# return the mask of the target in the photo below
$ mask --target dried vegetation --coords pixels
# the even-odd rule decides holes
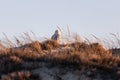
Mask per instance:
[[[57,41],[49,40],[48,40],[41,42],[37,40],[35,41],[32,40],[28,33],[26,33],[24,34],[28,37],[24,38],[25,42],[27,39],[29,43],[24,43],[17,38],[15,38],[16,42],[17,43],[13,43],[7,38],[6,38],[8,43],[7,44],[3,42],[0,43],[0,73],[1,79],[6,80],[10,80],[18,78],[21,80],[27,80],[31,77],[31,73],[29,72],[25,72],[26,68],[25,69],[22,65],[23,63],[28,61],[29,62],[33,61],[34,62],[42,61],[54,63],[54,65],[58,65],[65,64],[66,66],[69,65],[77,65],[77,67],[91,67],[108,70],[116,70],[119,66],[120,62],[120,58],[118,55],[113,55],[113,53],[116,54],[115,49],[105,49],[103,45],[100,43],[96,42],[90,43],[85,42],[87,41],[81,41],[79,37],[75,36],[75,40],[70,43],[63,44],[59,44]],[[6,46],[8,45],[9,47]],[[24,71],[19,71],[22,70]],[[13,76],[15,77],[10,77]],[[34,65],[33,66],[34,68]]]

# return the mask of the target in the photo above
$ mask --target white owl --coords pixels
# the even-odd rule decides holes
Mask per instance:
[[[51,38],[53,40],[55,40],[59,42],[61,38],[61,32],[58,30],[57,29]]]

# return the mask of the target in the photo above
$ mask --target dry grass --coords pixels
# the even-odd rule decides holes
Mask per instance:
[[[52,61],[54,63],[59,64],[63,63],[67,64],[68,63],[72,64],[76,64],[80,66],[93,66],[97,68],[113,69],[114,68],[118,67],[118,66],[120,63],[120,57],[118,56],[114,56],[112,55],[112,51],[110,50],[105,49],[103,45],[99,43],[88,43],[81,41],[80,37],[76,37],[79,35],[76,35],[75,38],[76,40],[74,42],[70,43],[63,45],[65,44],[60,44],[56,41],[51,40],[47,40],[42,42],[38,41],[32,41],[31,37],[26,33],[24,34],[28,37],[24,40],[30,40],[29,43],[24,44],[17,38],[16,37],[16,41],[18,45],[17,47],[12,46],[10,47],[5,47],[3,42],[0,43],[1,44],[0,57],[0,61],[3,63],[0,63],[0,68],[4,70],[0,70],[0,76],[2,72],[3,73],[6,73],[4,72],[5,68],[9,68],[8,69],[7,71],[9,72],[14,69],[11,67],[16,66],[18,66],[15,64],[19,64],[27,60],[32,61],[30,60],[35,61],[41,60],[48,61]],[[7,37],[7,41],[9,41],[10,46],[12,43]],[[4,64],[10,64],[6,66],[8,67],[3,67],[6,65]],[[20,45],[21,44],[23,45]],[[68,46],[65,46],[66,45]]]
[[[49,60],[53,60],[57,62],[58,63],[63,63],[61,62],[68,63],[74,63],[82,65],[93,66],[105,68],[114,68],[118,66],[116,65],[120,62],[120,58],[116,56],[112,56],[112,53],[108,50],[106,50],[102,47],[103,46],[97,43],[89,44],[82,43],[84,44],[80,43],[73,43],[71,48],[69,49],[61,50],[57,52],[55,52],[51,54],[50,53],[48,57],[47,55],[47,59]]]
[[[59,47],[59,45],[57,41],[49,40],[45,41],[42,43],[42,49],[45,50],[51,50]]]

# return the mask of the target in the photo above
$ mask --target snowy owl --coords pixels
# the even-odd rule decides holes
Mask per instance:
[[[61,32],[58,30],[57,29],[51,38],[53,40],[55,40],[59,42],[61,38]]]

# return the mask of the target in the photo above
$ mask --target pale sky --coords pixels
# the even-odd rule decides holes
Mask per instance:
[[[71,32],[76,32],[80,34],[81,35],[93,34],[97,36],[105,36],[106,34],[113,33],[119,33],[120,27],[120,0],[0,0],[0,37],[2,34],[2,32],[6,33],[8,36],[13,35],[18,35],[22,33],[27,31],[28,32],[32,30],[35,33],[39,35],[40,35],[40,37],[44,36],[48,36],[48,37],[53,34],[54,30],[58,29],[57,28],[57,26],[61,26],[65,31],[68,24],[70,27]]]

